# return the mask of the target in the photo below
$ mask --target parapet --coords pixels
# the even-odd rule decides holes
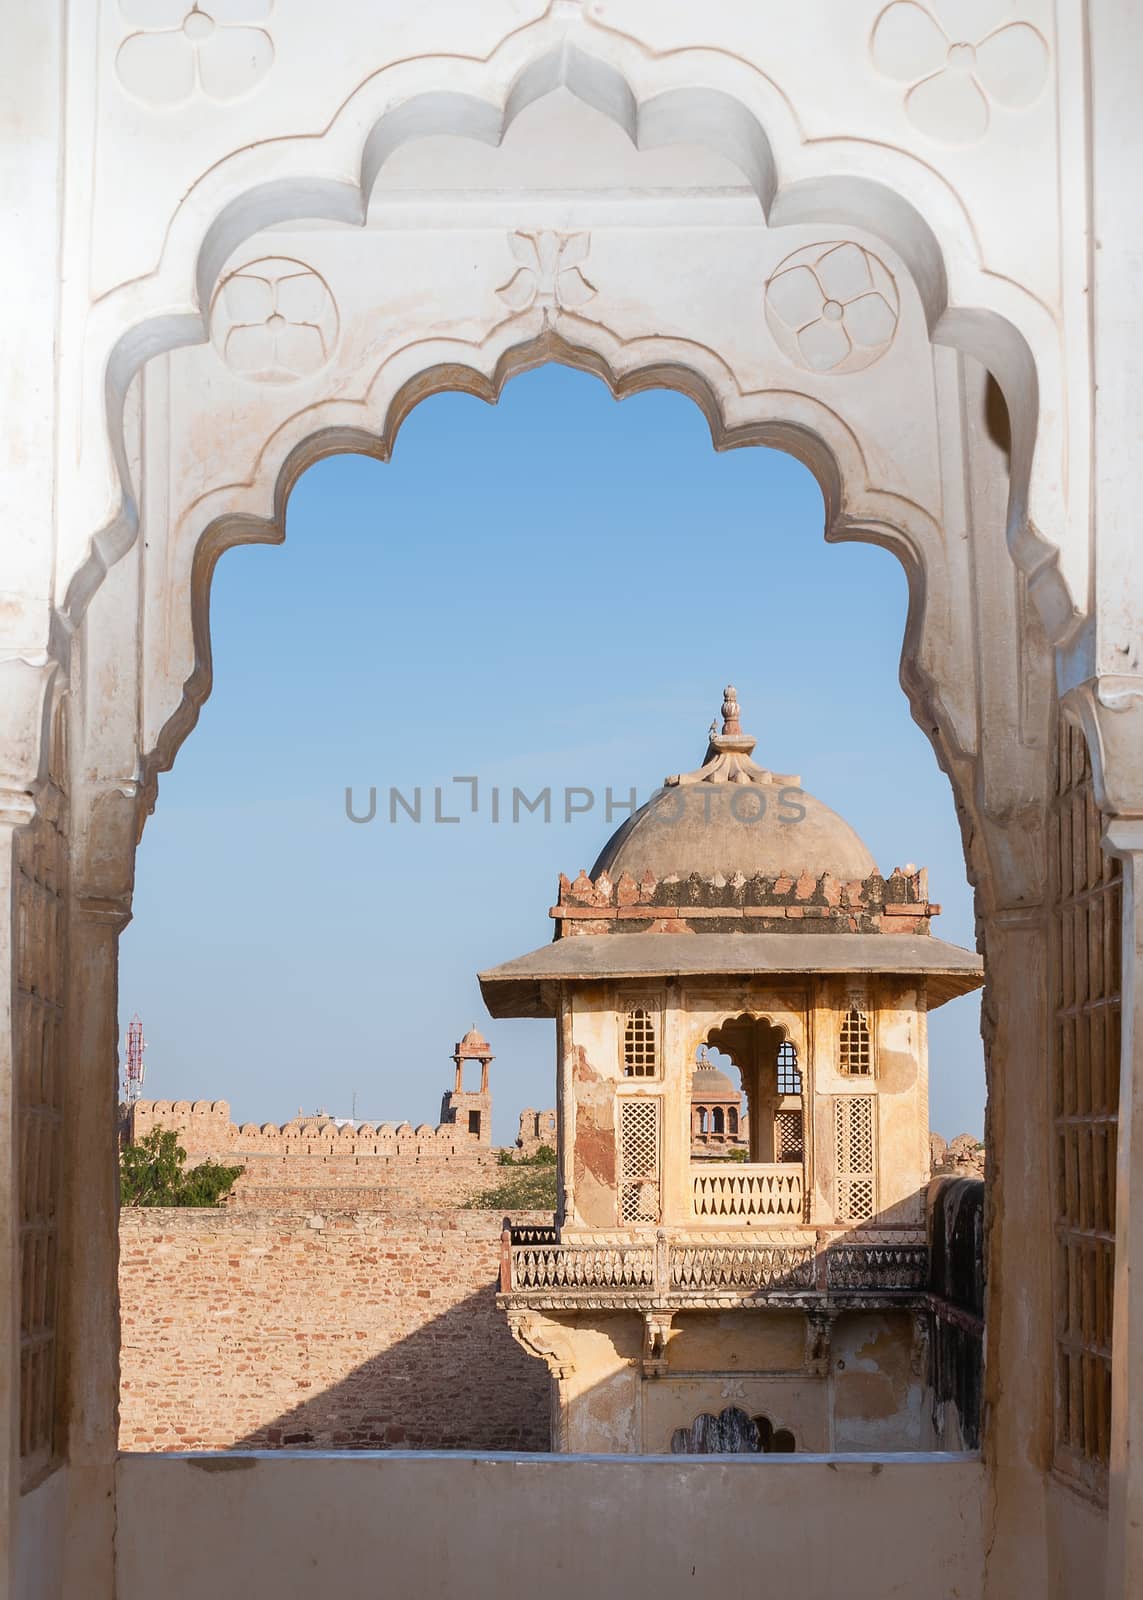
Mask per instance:
[[[166,1100],[138,1100],[126,1109],[124,1133],[127,1142],[137,1142],[156,1126],[179,1132],[180,1143],[189,1151],[191,1143],[197,1145],[205,1140],[212,1144],[228,1137],[232,1125],[229,1102],[225,1100],[170,1101]]]
[[[655,877],[648,873],[639,881],[626,871],[613,880],[605,870],[593,880],[582,870],[574,880],[560,875],[558,900],[548,913],[557,923],[557,937],[614,932],[631,933],[653,928],[659,923],[706,932],[744,932],[805,931],[901,934],[926,934],[941,907],[928,901],[927,869],[896,868],[887,879],[876,873],[860,881],[845,882],[827,873],[818,878],[810,874],[743,877]]]

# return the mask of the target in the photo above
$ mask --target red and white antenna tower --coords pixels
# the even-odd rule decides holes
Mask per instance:
[[[127,1028],[125,1068],[124,1073],[126,1105],[132,1105],[139,1099],[145,1075],[144,1053],[146,1046],[141,1019],[136,1013]]]

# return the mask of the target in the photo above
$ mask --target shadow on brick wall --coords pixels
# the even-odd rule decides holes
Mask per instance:
[[[509,1334],[505,1316],[495,1305],[496,1285],[490,1284],[355,1368],[344,1379],[301,1400],[296,1406],[232,1443],[233,1449],[452,1449],[540,1451],[549,1449],[549,1376],[546,1364],[525,1354]]]

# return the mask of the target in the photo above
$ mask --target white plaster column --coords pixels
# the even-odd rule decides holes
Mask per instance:
[[[1049,1173],[1050,1012],[1046,1001],[1048,978],[1047,940],[1041,909],[1029,911],[998,910],[985,918],[986,987],[983,1016],[988,1072],[987,1129],[989,1160],[986,1236],[987,1278],[984,1389],[984,1453],[990,1480],[987,1512],[985,1600],[1012,1600],[1013,1595],[1049,1594],[1043,1482],[1052,1462],[1052,1386],[1051,1199]]]
[[[34,817],[34,790],[41,763],[44,707],[55,665],[48,658],[54,561],[59,381],[57,370],[62,193],[61,178],[65,41],[60,6],[31,7],[10,16],[0,78],[6,125],[0,144],[0,185],[6,200],[8,247],[0,255],[0,328],[5,356],[8,402],[0,435],[0,526],[4,527],[0,585],[0,918],[0,1303],[6,1307],[0,1366],[0,1592],[15,1594],[20,1553],[20,1296],[18,1139],[13,1022],[13,831]]]
[[[14,848],[15,831],[35,822],[41,777],[46,766],[47,735],[57,663],[46,655],[41,659],[16,657],[0,662],[0,904],[6,911],[0,918],[0,1303],[8,1309],[0,1365],[0,1540],[0,1594],[17,1593],[17,1564],[37,1561],[39,1553],[31,1554],[30,1534],[21,1525],[20,1369],[21,1291],[20,1221],[23,1207],[20,1185],[19,1069],[16,1011],[17,962],[17,875]],[[36,949],[30,959],[43,959],[43,951]],[[47,1537],[62,1538],[62,1529],[56,1529]]]
[[[63,1554],[64,1594],[111,1600],[114,1591],[115,1463],[118,1446],[119,1325],[118,1280],[118,1036],[119,936],[130,921],[137,837],[140,830],[139,745],[141,586],[144,539],[112,568],[92,600],[73,644],[69,708],[70,889],[64,1104],[64,1181],[61,1223],[61,1388],[64,1410],[63,1439],[69,1464],[67,1537]]]
[[[20,1288],[18,1152],[18,1112],[16,1102],[16,1058],[14,1032],[14,919],[10,915],[0,916],[0,1082],[0,1306],[6,1308],[0,1338],[0,1488],[6,1539],[0,1538],[4,1554],[0,1572],[0,1593],[14,1593],[20,1489],[19,1440],[20,1377]],[[0,905],[11,906],[14,900],[15,878],[13,836],[16,829],[30,821],[35,812],[29,796],[8,791],[0,797]]]
[[[561,1227],[574,1216],[574,1171],[575,1103],[573,1084],[574,1043],[573,1022],[570,994],[561,989],[558,1005],[556,1037],[556,1115],[558,1134],[558,1180],[556,1225]]]
[[[686,1011],[680,1003],[679,985],[667,988],[665,1001],[659,1013],[662,1023],[659,1056],[659,1066],[662,1083],[661,1120],[661,1171],[662,1221],[664,1225],[685,1227],[693,1221],[693,1199],[690,1165],[691,1137],[690,1092],[694,1058],[688,1060],[686,1032]]]
[[[957,739],[942,735],[936,751],[957,795],[968,873],[974,888],[987,981],[981,1009],[986,1052],[988,1172],[985,1251],[987,1260],[983,1447],[989,1479],[985,1592],[988,1600],[1008,1600],[1017,1593],[1049,1593],[1044,1484],[1052,1456],[1053,1330],[1049,1071],[1052,1011],[1049,993],[1046,822],[1053,729],[1052,656],[1025,581],[1008,555],[1005,535],[1013,483],[1012,421],[984,364],[964,354],[937,363],[946,503],[944,523],[953,562],[963,565],[972,637],[945,661],[940,697],[954,709]]]
[[[117,1452],[119,1359],[118,1242],[119,1194],[117,1151],[118,1097],[118,940],[131,915],[123,898],[80,895],[73,898],[69,932],[68,1040],[64,1148],[65,1166],[61,1375],[65,1403],[69,1509],[64,1564],[64,1596],[83,1594],[86,1600],[114,1600],[115,1462]]]

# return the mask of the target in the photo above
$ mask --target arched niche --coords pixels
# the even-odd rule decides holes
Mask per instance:
[[[775,1146],[775,1116],[779,1101],[777,1074],[778,1050],[788,1039],[787,1030],[762,1014],[742,1013],[709,1030],[704,1042],[728,1057],[739,1071],[746,1100],[750,1134],[749,1158],[751,1162],[772,1163],[779,1159]]]

